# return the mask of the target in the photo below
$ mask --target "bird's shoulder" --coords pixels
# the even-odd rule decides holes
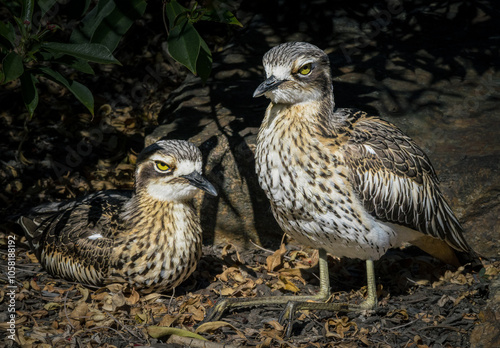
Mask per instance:
[[[427,176],[437,183],[437,177],[430,161],[425,153],[412,138],[407,135],[395,125],[381,118],[356,109],[338,109],[332,114],[337,121],[336,127],[343,140],[341,146],[347,164],[356,171],[361,172],[382,170],[390,174],[410,179],[422,184],[423,176]]]

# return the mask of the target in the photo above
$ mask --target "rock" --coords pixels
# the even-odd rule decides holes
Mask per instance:
[[[470,338],[471,348],[487,348],[500,347],[500,274],[490,284],[489,288],[490,290],[489,299],[485,308],[480,312],[481,324],[477,325],[472,332]]]

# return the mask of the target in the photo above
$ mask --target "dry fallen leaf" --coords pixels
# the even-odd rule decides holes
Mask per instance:
[[[223,321],[215,321],[213,322],[208,322],[201,325],[197,328],[195,332],[198,333],[210,333],[222,327],[228,327],[235,331],[238,335],[240,337],[244,339],[246,337],[245,336],[242,332],[237,329],[232,325]]]
[[[267,257],[266,261],[267,267],[267,271],[270,272],[274,271],[283,266],[283,258],[287,251],[285,244],[281,244],[280,248],[277,250],[271,255]]]
[[[44,309],[49,310],[53,310],[57,309],[61,307],[61,304],[59,303],[54,302],[50,302],[44,305]]]
[[[41,289],[38,285],[34,279],[31,279],[30,284],[31,288],[37,291],[40,291]]]
[[[126,299],[126,303],[129,305],[134,305],[140,300],[140,296],[138,292],[134,289],[132,288],[130,296],[127,298]]]
[[[278,286],[278,289],[281,289],[295,293],[299,292],[300,290],[296,285],[285,277],[280,275],[279,277],[279,281],[275,284]]]
[[[386,316],[389,317],[398,317],[403,321],[408,321],[409,317],[408,313],[407,313],[406,309],[395,309],[393,310],[388,312]]]
[[[326,337],[331,337],[344,338],[348,336],[354,336],[358,332],[357,323],[349,321],[348,317],[345,316],[338,319],[328,319],[325,325]]]

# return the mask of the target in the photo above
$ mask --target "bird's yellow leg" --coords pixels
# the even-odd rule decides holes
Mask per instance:
[[[375,280],[374,265],[372,260],[366,260],[367,282],[367,299],[358,305],[352,305],[345,303],[321,303],[292,301],[288,302],[286,307],[280,316],[279,321],[282,325],[286,321],[288,321],[288,325],[286,335],[288,337],[290,336],[292,327],[296,312],[300,310],[321,310],[340,311],[345,312],[375,309],[377,305],[376,283]]]
[[[327,260],[327,252],[323,249],[319,249],[319,263],[320,285],[320,291],[315,295],[287,296],[271,296],[251,298],[225,298],[218,301],[206,316],[203,322],[217,321],[227,309],[232,308],[258,306],[281,304],[286,304],[290,302],[308,303],[309,300],[320,301],[325,302],[330,296],[330,287],[329,274]]]

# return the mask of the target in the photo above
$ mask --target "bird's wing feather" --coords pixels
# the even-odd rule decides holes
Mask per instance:
[[[98,273],[107,269],[110,255],[113,249],[114,237],[119,231],[119,215],[110,213],[120,211],[124,203],[130,199],[131,193],[127,191],[102,191],[73,201],[43,204],[34,208],[18,221],[23,228],[31,246],[40,261],[49,272],[67,278],[72,274],[76,274],[75,270],[88,268],[87,274],[81,274],[79,280],[88,284],[97,284],[93,280],[101,277]]]
[[[436,238],[443,239],[457,250],[466,251],[471,250],[464,238],[462,233],[463,229],[440,192],[438,185],[438,179],[429,159],[413,140],[392,124],[375,117],[361,116],[357,115],[353,120],[354,124],[351,128],[349,137],[344,147],[346,163],[350,169],[350,178],[355,189],[367,210],[380,219],[390,222],[400,224]]]

